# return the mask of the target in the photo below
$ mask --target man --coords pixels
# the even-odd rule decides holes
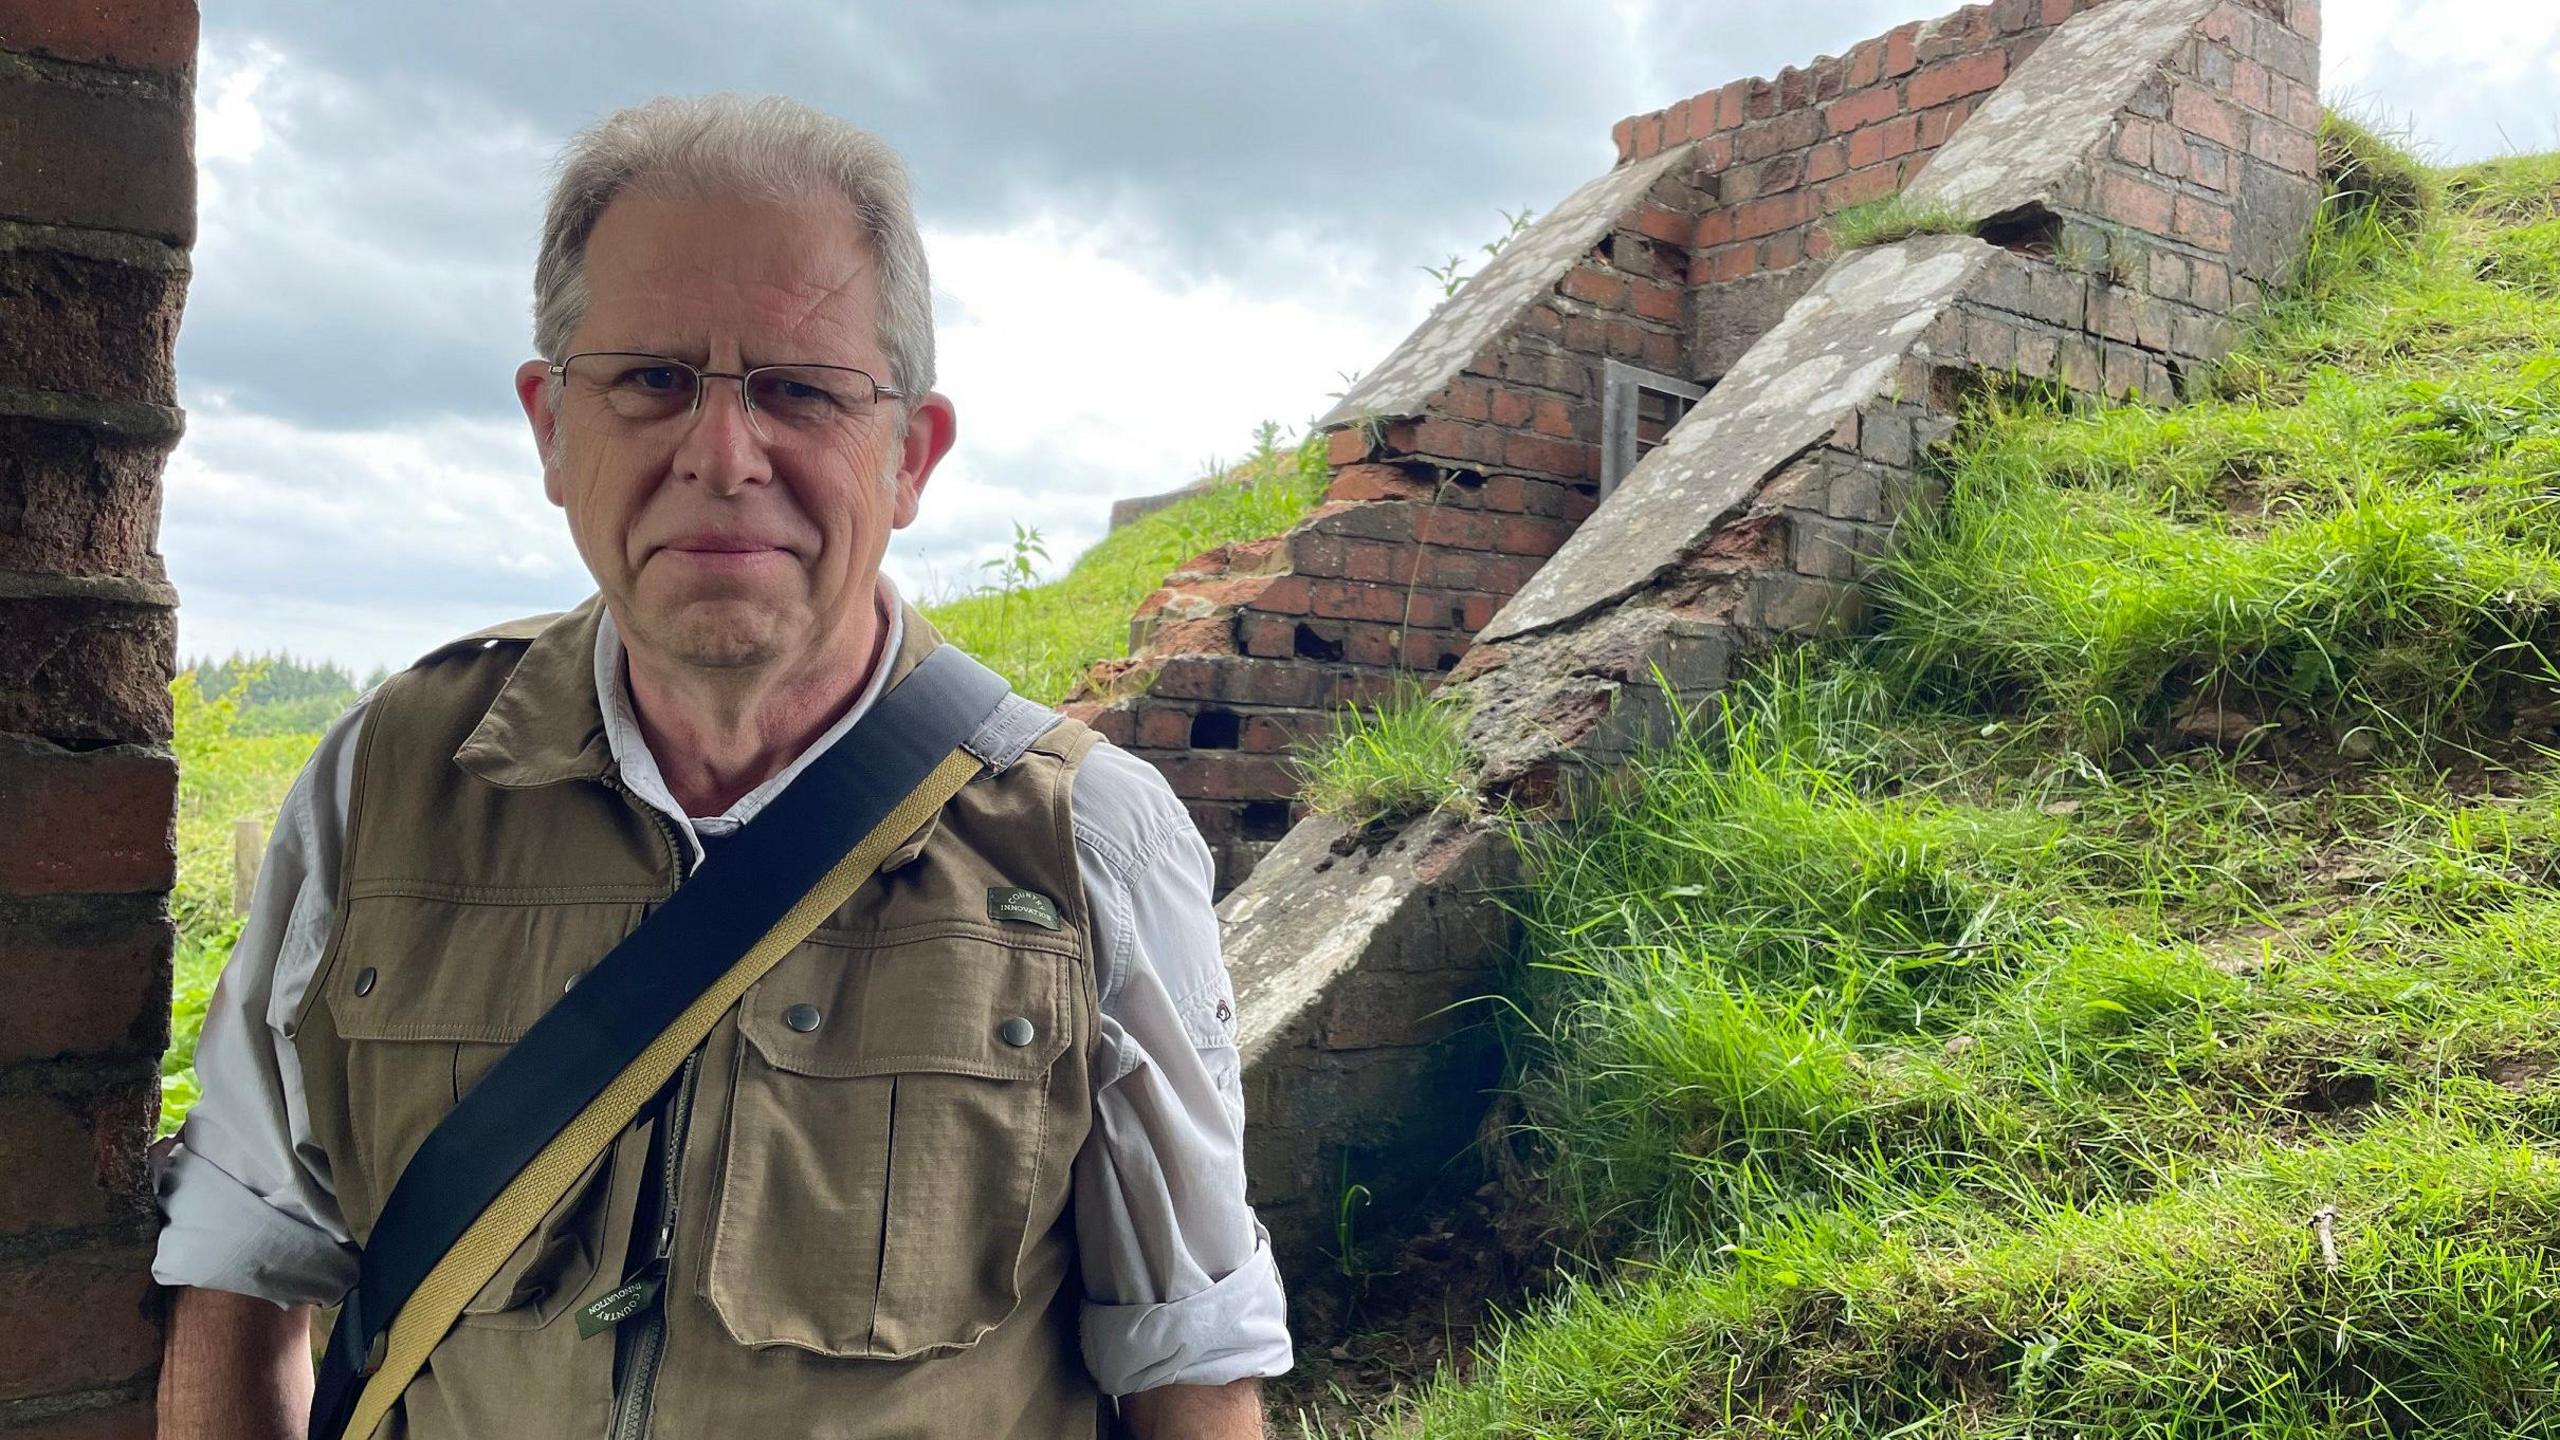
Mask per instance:
[[[537,262],[535,360],[515,376],[546,478],[600,594],[570,614],[500,627],[439,650],[370,695],[328,734],[285,805],[252,911],[211,1007],[197,1054],[204,1095],[164,1161],[158,1278],[175,1290],[161,1393],[164,1436],[298,1435],[309,1394],[310,1309],[344,1293],[385,1195],[423,1139],[532,1021],[940,642],[878,573],[890,530],[910,524],[955,421],[933,384],[930,286],[899,163],[875,138],[790,102],[723,97],[625,110],[577,139],[562,163]],[[1232,1002],[1217,952],[1207,849],[1155,772],[1051,711],[1010,699],[971,744],[990,767],[883,863],[880,873],[754,987],[468,1306],[378,1433],[387,1436],[1088,1436],[1108,1395],[1137,1436],[1259,1437],[1258,1379],[1289,1365],[1276,1270],[1244,1196]]]

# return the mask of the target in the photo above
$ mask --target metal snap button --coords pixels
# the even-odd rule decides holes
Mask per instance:
[[[587,972],[583,970],[577,970],[570,973],[564,980],[562,988],[564,994],[575,988]]]
[[[368,995],[376,983],[377,973],[375,967],[363,967],[357,974],[353,983],[354,994],[360,997]]]
[[[786,1025],[795,1031],[803,1033],[813,1032],[821,1023],[821,1012],[813,1005],[805,1003],[791,1005],[784,1013],[783,1019]]]
[[[1035,1037],[1035,1030],[1032,1022],[1023,1017],[1013,1017],[1003,1022],[999,1029],[999,1037],[1007,1045],[1019,1048],[1029,1045]]]

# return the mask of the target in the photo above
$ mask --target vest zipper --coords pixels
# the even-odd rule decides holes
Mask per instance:
[[[664,1351],[670,1263],[679,1210],[679,1188],[684,1145],[702,1053],[697,1049],[685,1062],[677,1092],[671,1099],[662,1126],[664,1141],[661,1168],[661,1220],[649,1269],[659,1281],[658,1293],[634,1322],[642,1327],[635,1338],[625,1384],[616,1395],[611,1440],[642,1440],[648,1433],[652,1416],[654,1386]]]
[[[658,1292],[642,1314],[625,1323],[641,1326],[633,1340],[629,1366],[614,1397],[610,1440],[643,1440],[650,1428],[655,1387],[666,1340],[667,1278],[677,1221],[682,1157],[701,1057],[699,1046],[685,1060],[679,1083],[660,1122],[660,1224],[648,1270],[660,1280]],[[685,858],[689,852],[669,818],[633,793],[617,774],[608,772],[603,781],[648,816],[666,846],[670,865],[679,884],[691,869]]]

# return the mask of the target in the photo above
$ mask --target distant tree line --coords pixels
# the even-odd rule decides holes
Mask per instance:
[[[387,667],[377,666],[359,682],[353,671],[332,661],[308,662],[285,652],[246,654],[236,651],[222,660],[198,659],[184,663],[180,672],[207,700],[230,698],[238,711],[233,733],[248,735],[317,733],[339,717],[360,694],[387,679]]]

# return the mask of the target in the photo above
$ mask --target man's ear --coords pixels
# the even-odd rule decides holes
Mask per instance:
[[[894,479],[893,528],[905,528],[917,517],[922,493],[934,468],[950,451],[956,439],[956,412],[950,400],[938,392],[929,392],[915,403],[907,416],[899,467]]]
[[[564,504],[564,499],[560,481],[549,462],[558,417],[549,397],[550,368],[548,363],[540,360],[528,360],[515,371],[515,389],[532,431],[543,470],[546,495],[555,506]]]

